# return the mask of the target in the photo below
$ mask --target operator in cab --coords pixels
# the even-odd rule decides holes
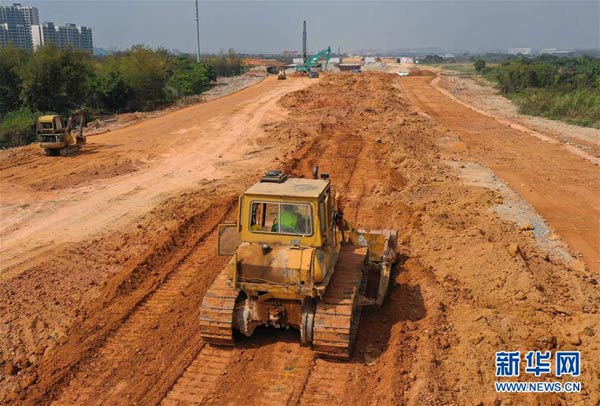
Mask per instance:
[[[292,204],[287,205],[282,203],[281,208],[280,219],[275,218],[271,228],[271,232],[298,234],[310,234],[309,226],[307,219],[298,211],[298,205]]]

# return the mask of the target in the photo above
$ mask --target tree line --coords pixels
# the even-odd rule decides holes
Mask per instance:
[[[175,55],[163,49],[154,50],[138,44],[127,50],[104,56],[94,56],[82,51],[45,46],[32,53],[10,47],[0,49],[0,147],[21,142],[20,133],[30,133],[35,120],[42,112],[66,115],[73,110],[84,106],[94,114],[107,114],[137,111],[147,111],[164,106],[182,97],[199,94],[207,90],[217,77],[239,75],[247,69],[242,60],[232,49],[225,54],[204,57],[199,64],[191,55]]]

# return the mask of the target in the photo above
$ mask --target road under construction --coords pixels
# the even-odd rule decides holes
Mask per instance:
[[[384,72],[324,73],[317,79],[289,75],[285,81],[272,76],[233,94],[173,111],[109,132],[88,136],[84,150],[66,157],[42,155],[36,145],[0,152],[0,246],[0,401],[9,404],[98,405],[140,405],[250,404],[273,405],[355,404],[386,405],[520,404],[517,396],[496,394],[493,355],[499,348],[576,349],[585,361],[581,392],[566,399],[558,394],[530,394],[532,404],[594,405],[600,402],[598,360],[600,356],[599,228],[600,174],[596,163],[572,152],[561,142],[550,142],[463,104],[438,88],[436,71],[407,76]],[[344,199],[344,219],[368,229],[397,229],[397,263],[392,269],[388,295],[381,307],[364,308],[351,357],[342,361],[320,356],[301,340],[299,330],[258,327],[250,338],[236,334],[234,347],[213,346],[201,338],[200,317],[202,299],[231,258],[217,255],[218,224],[237,221],[238,197],[270,169],[279,169],[294,178],[310,178],[315,165],[328,175]]]

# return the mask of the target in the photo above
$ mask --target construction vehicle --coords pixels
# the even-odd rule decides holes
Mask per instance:
[[[286,80],[287,78],[286,74],[285,69],[280,69],[278,73],[277,79],[280,80]]]
[[[324,56],[326,56],[326,59],[324,69],[327,69],[328,63],[330,59],[331,53],[331,48],[329,47],[314,55],[312,58],[307,59],[303,65],[299,65],[294,68],[298,72],[303,72],[308,74],[311,70],[311,68],[317,69],[319,66],[318,60]]]
[[[311,78],[318,78],[319,76],[319,72],[317,68],[313,67],[312,67],[308,73],[308,77]]]
[[[66,156],[71,153],[78,151],[86,144],[86,138],[82,131],[85,124],[85,110],[78,110],[71,114],[65,126],[62,116],[56,115],[47,115],[39,117],[36,124],[36,135],[40,146],[43,150],[45,155],[59,155]]]
[[[267,73],[270,74],[278,74],[278,73],[280,69],[278,66],[274,65],[268,65],[266,68]]]
[[[362,307],[382,305],[387,292],[392,266],[396,259],[397,230],[356,230],[344,220],[339,198],[334,196],[328,174],[323,173],[319,179],[317,166],[311,179],[291,178],[279,171],[270,171],[239,197],[237,224],[219,224],[218,235],[218,255],[233,255],[204,296],[200,311],[200,332],[204,341],[213,345],[234,345],[234,329],[249,338],[258,326],[299,329],[302,343],[311,344],[315,352],[323,356],[344,359],[350,358],[357,331]]]

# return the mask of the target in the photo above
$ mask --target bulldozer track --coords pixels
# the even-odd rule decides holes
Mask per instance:
[[[298,405],[315,360],[314,352],[308,347],[300,348],[296,342],[270,342],[257,347],[241,344],[235,348],[204,345],[196,357],[167,394],[160,404],[164,406],[190,406],[204,404],[257,404],[269,406]],[[262,379],[246,380],[247,376],[260,376]],[[221,388],[236,387],[236,391],[230,392]]]
[[[350,358],[360,319],[360,308],[356,304],[365,277],[363,267],[365,258],[367,254],[367,248],[349,245],[344,245],[342,249],[335,268],[335,272],[325,294],[318,303],[315,315],[313,347],[316,353],[325,356],[345,359]]]
[[[203,340],[209,344],[234,346],[232,323],[232,319],[233,311],[239,290],[231,287],[228,282],[227,275],[227,270],[225,267],[219,274],[209,289],[204,296],[201,308],[200,319],[200,330]]]
[[[139,358],[143,359],[146,351],[151,352],[144,346],[151,342],[160,342],[165,338],[153,337],[159,333],[160,325],[166,315],[184,307],[184,303],[190,300],[185,292],[198,278],[198,269],[206,269],[214,249],[213,245],[204,243],[215,238],[216,226],[227,214],[232,207],[226,204],[223,211],[217,214],[214,225],[209,223],[209,229],[189,251],[188,256],[176,267],[165,281],[136,309],[132,312],[118,329],[111,335],[89,363],[82,365],[78,373],[71,379],[58,398],[52,404],[58,406],[80,404],[113,404],[124,402],[120,394],[128,389],[118,384],[118,376],[122,375],[123,365],[136,364]],[[173,351],[175,363],[182,363],[189,354],[191,344],[188,340],[195,341],[189,334],[176,340],[169,339],[175,347],[164,351]],[[109,389],[98,387],[108,382],[113,382]],[[139,371],[130,371],[130,375],[142,373]],[[152,379],[163,379],[159,376]],[[149,375],[148,371],[141,374]]]
[[[315,359],[314,352],[308,347],[299,347],[297,343],[274,343],[258,350],[254,359],[261,361],[250,364],[246,372],[251,376],[261,376],[261,380],[248,382],[248,388],[244,402],[248,404],[258,404],[266,406],[297,405],[300,399]],[[232,398],[230,404],[240,404],[242,400],[238,397]]]
[[[288,354],[292,357],[280,357],[278,368],[275,369],[277,373],[271,374],[268,385],[265,389],[264,396],[261,402],[262,405],[270,406],[287,405],[296,405],[299,401],[300,397],[303,392],[304,386],[307,381],[312,366],[314,362],[314,357],[311,353],[308,357],[304,351]]]
[[[305,386],[301,395],[300,400],[297,404],[301,406],[322,405],[333,405],[344,404],[344,388],[349,376],[350,370],[347,362],[322,359],[316,359],[314,364],[307,378]]]
[[[180,377],[164,399],[159,403],[163,406],[201,405],[212,392],[220,377],[226,372],[227,368],[231,361],[235,352],[233,348],[220,348],[205,344],[203,346],[195,359]]]
[[[363,194],[365,189],[364,178],[361,176],[357,176],[361,166],[359,158],[363,151],[365,146],[365,141],[361,134],[354,135],[356,150],[355,156],[351,158],[352,164],[352,168],[349,172],[349,177],[344,187],[348,192],[349,202],[353,212],[352,221],[356,224],[360,210],[360,198]]]

